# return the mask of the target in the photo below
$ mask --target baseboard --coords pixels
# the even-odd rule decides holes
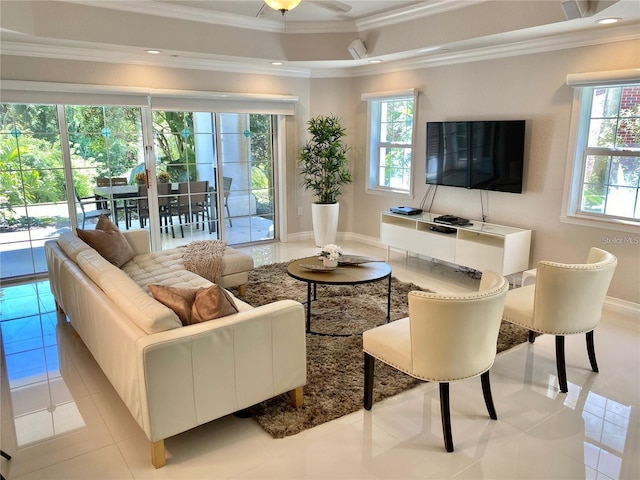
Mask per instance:
[[[612,297],[606,296],[603,308],[613,312],[615,312],[630,316],[640,317],[640,304]]]
[[[378,238],[347,232],[338,232],[336,236],[336,242],[338,243],[346,241],[353,241],[381,248],[386,248],[386,245],[382,244]],[[314,239],[313,231],[306,231],[304,232],[299,232],[287,235],[286,242],[300,242],[313,241]]]
[[[632,317],[640,317],[640,304],[608,296],[605,300],[603,308],[613,312],[620,313]],[[386,245],[381,243],[379,238],[362,235],[350,232],[338,232],[336,240],[339,243],[343,241],[354,241],[380,248],[387,249]],[[287,235],[287,242],[304,241],[313,241],[314,236],[312,231],[308,231]],[[427,259],[418,255],[419,258],[423,258]]]

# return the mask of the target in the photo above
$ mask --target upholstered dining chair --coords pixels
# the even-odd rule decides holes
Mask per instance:
[[[509,286],[503,276],[491,271],[485,271],[482,275],[478,292],[452,295],[413,291],[408,294],[409,317],[382,325],[363,333],[363,345],[365,369],[364,390],[364,409],[372,409],[375,358],[411,376],[422,380],[438,382],[441,406],[441,418],[446,451],[452,452],[454,448],[451,426],[449,398],[449,382],[480,376],[485,403],[490,417],[495,420],[497,416],[491,393],[489,371],[495,360],[497,341],[505,299]]]
[[[540,261],[537,266],[536,283],[512,290],[507,294],[503,318],[507,321],[529,329],[529,342],[533,343],[535,339],[535,332],[555,335],[556,351],[556,362],[560,392],[568,392],[565,356],[565,335],[585,333],[588,355],[593,372],[598,372],[594,343],[594,330],[600,321],[602,308],[617,262],[616,256],[599,248],[591,247],[585,264],[569,264],[546,261]]]

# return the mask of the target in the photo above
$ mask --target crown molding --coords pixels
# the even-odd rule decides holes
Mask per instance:
[[[243,58],[232,59],[219,57],[199,58],[154,56],[146,54],[121,52],[103,49],[63,46],[48,46],[2,41],[2,55],[9,55],[29,57],[94,62],[112,63],[156,67],[200,70],[233,73],[255,74],[310,78],[310,69],[291,66],[274,66],[267,64],[268,60],[258,60],[251,63],[251,59]],[[265,62],[263,66],[256,62]]]
[[[372,16],[355,21],[358,32],[379,28],[406,22],[415,19],[439,14],[467,7],[476,4],[485,2],[487,0],[435,0],[431,2],[423,2],[419,4]]]
[[[124,1],[102,0],[66,0],[67,2],[86,6],[111,9],[146,15],[153,15],[176,19],[262,31],[287,34],[340,33],[359,32],[401,23],[424,17],[462,8],[488,0],[435,0],[374,15],[355,20],[325,21],[318,22],[300,21],[294,21],[284,22],[263,17],[252,17],[191,7],[147,0],[130,0]]]
[[[401,60],[356,66],[347,70],[331,68],[316,68],[311,71],[312,78],[349,77],[358,77],[413,70],[511,57],[611,43],[640,39],[640,31],[639,24],[635,23],[614,28],[599,30],[585,30],[539,38],[508,42],[498,45],[469,49],[463,51],[431,52],[428,56],[414,57]]]
[[[290,65],[276,66],[268,64],[269,60],[213,56],[194,58],[182,56],[151,56],[144,54],[115,51],[109,46],[91,48],[71,46],[50,46],[2,41],[2,55],[9,55],[40,58],[49,58],[80,61],[138,65],[154,67],[188,69],[234,73],[252,74],[307,78],[358,77],[494,59],[610,43],[640,39],[640,29],[638,23],[600,30],[584,30],[541,38],[507,42],[497,45],[459,51],[435,52],[401,60],[384,62],[379,64],[359,64],[354,67],[354,62],[341,61],[339,67],[326,67],[330,62],[299,62],[297,67],[295,61]]]
[[[253,17],[190,7],[186,6],[159,2],[152,3],[148,0],[115,1],[111,0],[66,0],[70,3],[94,7],[123,11],[145,15],[152,15],[182,20],[246,29],[276,33],[292,34],[307,33],[334,33],[357,32],[355,21],[290,22],[270,19],[263,17]]]
[[[124,1],[102,0],[64,0],[70,3],[113,10],[123,11],[145,15],[151,15],[196,22],[271,32],[285,33],[285,26],[282,22],[265,18],[259,18],[202,9],[162,2],[152,2],[148,0],[132,0]]]

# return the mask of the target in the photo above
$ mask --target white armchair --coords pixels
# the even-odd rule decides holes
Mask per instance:
[[[449,453],[454,450],[451,428],[449,400],[449,382],[481,375],[483,393],[489,416],[493,419],[498,419],[491,395],[489,371],[495,360],[497,341],[505,298],[510,284],[496,272],[484,271],[478,292],[456,295],[444,295],[433,293],[413,291],[408,294],[409,317],[374,328],[363,333],[363,344],[365,367],[364,408],[369,411],[372,407],[375,358],[418,379],[439,382],[442,421],[445,447]]]
[[[505,320],[529,329],[529,342],[533,343],[535,338],[534,332],[556,335],[556,361],[560,391],[568,392],[564,347],[564,335],[585,333],[589,360],[593,371],[598,372],[595,353],[593,331],[600,321],[602,308],[617,262],[615,256],[603,250],[592,247],[585,264],[567,264],[544,261],[538,263],[535,284],[512,290],[507,295],[504,313]]]

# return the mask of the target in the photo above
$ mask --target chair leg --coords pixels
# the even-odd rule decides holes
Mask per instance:
[[[535,332],[531,330],[529,330],[528,335],[528,342],[530,343],[534,343],[535,341]]]
[[[367,353],[365,351],[364,356],[364,408],[371,411],[373,399],[373,385],[375,362],[375,358]]]
[[[560,390],[561,392],[566,393],[568,392],[565,358],[565,339],[563,335],[557,335],[555,345],[556,343],[556,360]]]
[[[490,382],[490,375],[488,370],[481,375],[481,379],[483,394],[487,410],[491,419],[497,420],[497,415],[493,401],[492,396]]]
[[[1,450],[0,451],[0,455],[8,460],[11,460],[11,455],[7,454],[7,453]],[[0,480],[5,480],[5,478],[0,472]]]
[[[228,205],[225,199],[224,205],[227,214],[227,218],[229,222],[229,226],[232,227],[232,222],[230,213]]]
[[[586,333],[586,341],[588,354],[590,362],[592,369],[592,371],[598,373],[599,371],[596,359],[594,343],[594,332],[593,330]]]
[[[449,383],[445,382],[439,384],[440,401],[441,411],[441,417],[443,432],[445,448],[447,452],[453,452],[454,448],[451,427],[449,392]]]

